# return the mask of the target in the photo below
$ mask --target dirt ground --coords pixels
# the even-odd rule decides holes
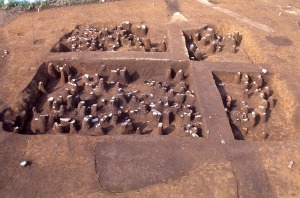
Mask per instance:
[[[300,36],[300,3],[296,0],[274,0],[232,1],[218,0],[208,2],[204,0],[124,0],[122,1],[46,9],[39,12],[28,12],[17,15],[4,11],[0,11],[0,112],[9,107],[18,99],[19,94],[31,81],[42,63],[50,59],[69,59],[81,61],[108,59],[133,59],[137,57],[141,59],[163,60],[176,59],[192,67],[191,73],[195,75],[195,91],[200,92],[199,99],[203,110],[209,138],[201,138],[166,136],[133,136],[94,136],[54,134],[34,135],[26,135],[10,133],[0,129],[1,148],[0,153],[0,195],[6,197],[138,197],[300,197],[300,183],[299,123],[300,73]],[[283,138],[278,141],[253,141],[235,140],[233,136],[225,114],[221,97],[217,97],[218,92],[211,72],[222,69],[229,70],[232,65],[234,73],[239,69],[252,71],[267,67],[273,76],[269,81],[278,95],[279,107],[286,119],[286,124],[278,120],[277,126],[284,126],[286,136],[292,138]],[[103,54],[59,53],[55,55],[49,51],[65,34],[71,32],[77,25],[98,23],[107,24],[119,24],[123,21],[130,21],[136,24],[147,24],[154,36],[161,32],[168,32],[167,36],[173,39],[168,42],[169,52],[151,54],[143,56],[127,53]],[[202,24],[213,24],[218,32],[223,35],[229,32],[239,31],[243,38],[237,54],[222,53],[211,56],[204,61],[190,61],[184,44],[180,45],[181,39],[171,36],[183,30],[201,27]],[[19,166],[24,159],[33,163],[27,167]],[[295,164],[288,169],[291,160]],[[251,69],[252,64],[260,66]],[[10,52],[5,55],[4,50]],[[201,74],[201,78],[196,75]]]

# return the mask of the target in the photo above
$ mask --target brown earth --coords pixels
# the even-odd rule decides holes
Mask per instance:
[[[290,5],[299,9],[300,5],[294,0],[278,1],[222,1],[209,1],[214,5],[240,15],[229,15],[221,11],[192,0],[155,0],[151,1],[125,0],[124,1],[46,9],[39,12],[30,12],[6,18],[0,17],[0,59],[0,112],[14,105],[23,89],[31,82],[39,67],[45,62],[71,60],[78,63],[107,62],[118,65],[129,64],[133,61],[141,61],[148,69],[156,62],[167,67],[174,63],[188,68],[188,72],[193,80],[190,84],[200,102],[207,137],[201,138],[149,135],[137,136],[130,135],[114,136],[89,136],[77,134],[58,134],[26,135],[7,132],[1,129],[0,140],[2,147],[0,154],[0,194],[4,197],[64,197],[68,196],[77,197],[187,197],[299,197],[300,180],[299,127],[299,104],[300,49],[299,26],[300,14],[292,14],[281,8]],[[276,127],[282,129],[284,136],[263,141],[235,140],[225,112],[222,99],[216,86],[212,73],[238,72],[260,73],[262,68],[267,68],[270,75],[268,82],[276,94],[278,104],[273,121],[268,128]],[[147,24],[153,37],[167,31],[168,43],[168,52],[162,53],[121,52],[51,53],[51,48],[67,33],[71,32],[77,25],[98,23],[107,24],[118,24],[124,21],[130,21],[136,24]],[[181,30],[196,29],[207,23],[212,24],[221,35],[238,30],[243,37],[239,50],[236,54],[224,53],[213,55],[203,61],[190,61]],[[256,21],[271,28],[273,32],[258,28]],[[24,159],[33,163],[27,167],[19,166]],[[7,16],[7,11],[1,11],[0,16]],[[295,162],[291,169],[287,167],[291,161]],[[158,74],[161,70],[157,69],[153,72]],[[8,50],[9,54],[4,54],[4,50]],[[179,11],[183,16],[177,15]],[[229,89],[236,87],[232,85]]]

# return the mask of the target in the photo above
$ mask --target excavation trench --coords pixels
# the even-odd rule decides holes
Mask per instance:
[[[226,56],[228,52],[229,54],[235,54],[239,52],[239,47],[242,41],[242,35],[240,35],[238,31],[232,33],[228,33],[225,35],[218,33],[213,25],[203,25],[201,28],[195,29],[183,30],[183,34],[185,39],[186,46],[189,56],[190,60],[200,61],[201,60],[206,60],[210,56],[216,56],[222,54],[221,56]]]
[[[202,116],[198,100],[190,85],[189,72],[188,66],[184,63],[169,61],[116,61],[104,60],[102,61],[81,63],[77,61],[53,61],[42,64],[33,79],[20,95],[19,100],[15,102],[12,108],[6,109],[2,114],[3,129],[7,131],[25,134],[81,134],[98,136],[99,135],[113,135],[134,134],[143,135],[148,134],[202,137]],[[142,66],[147,63],[147,67]]]
[[[167,52],[167,40],[166,33],[162,31],[156,31],[160,33],[156,35],[152,33],[152,29],[145,24],[137,25],[132,23],[128,21],[124,21],[118,25],[104,24],[77,25],[74,30],[66,34],[52,47],[51,52],[71,52],[94,51],[128,51],[151,52]]]
[[[267,140],[282,141],[294,137],[295,133],[295,128],[287,123],[292,123],[286,115],[289,114],[288,109],[284,108],[284,100],[281,100],[282,96],[282,93],[276,93],[276,87],[270,82],[274,82],[275,75],[267,73],[239,72],[213,72],[216,85],[221,95],[225,110],[228,116],[229,120],[235,139],[240,140]]]
[[[79,25],[71,32],[63,36],[52,48],[52,52],[56,52],[53,61],[47,61],[40,66],[36,74],[28,85],[19,95],[11,107],[2,111],[0,118],[2,127],[5,131],[25,134],[80,134],[97,136],[101,135],[146,134],[204,137],[208,136],[208,130],[202,114],[204,108],[210,108],[199,101],[200,96],[206,93],[198,93],[197,86],[208,86],[201,84],[194,85],[191,79],[190,66],[193,62],[174,60],[175,55],[169,52],[166,32],[149,28],[145,25],[134,25],[130,22],[125,21],[118,25],[99,24],[87,25]],[[287,101],[280,103],[281,95],[276,93],[269,81],[274,82],[272,75],[261,73],[244,73],[225,72],[225,67],[223,72],[213,72],[215,82],[221,96],[235,140],[282,140],[294,136],[294,126],[283,123],[291,123],[286,106]],[[240,58],[242,37],[237,31],[223,35],[217,32],[215,27],[211,25],[204,25],[197,29],[182,30],[186,42],[182,41],[182,46],[186,46],[190,60],[205,60],[205,64],[198,66],[205,68],[218,66],[211,57],[225,57],[233,53],[233,61]],[[89,51],[121,51],[119,52],[107,52],[105,56],[94,57],[98,53]],[[138,58],[134,57],[140,52],[123,52],[125,51],[160,52],[165,53],[146,53]],[[200,73],[193,76],[193,78],[208,78]],[[218,107],[218,113],[225,110]],[[160,44],[157,38],[163,38]],[[153,30],[157,33],[152,34]]]

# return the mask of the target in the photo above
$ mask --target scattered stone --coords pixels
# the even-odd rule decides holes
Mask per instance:
[[[38,87],[39,90],[44,93],[47,94],[47,92],[44,86],[43,82],[39,82]]]
[[[21,161],[20,164],[22,167],[26,167],[30,165],[30,162],[28,161]]]
[[[261,135],[263,140],[266,140],[268,138],[269,134],[265,132],[264,131]]]
[[[267,69],[263,68],[262,71],[263,74],[266,74],[267,73]]]
[[[238,84],[242,83],[241,82],[242,75],[241,72],[237,72],[234,77],[234,81]]]
[[[287,167],[291,169],[292,169],[292,168],[295,163],[295,161],[290,161]]]

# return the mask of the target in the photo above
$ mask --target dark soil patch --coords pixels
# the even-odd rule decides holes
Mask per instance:
[[[9,23],[15,19],[19,16],[19,14],[12,11],[6,10],[0,10],[0,27],[1,27]]]
[[[34,41],[34,45],[43,45],[45,41],[45,39],[38,39]]]
[[[174,148],[179,148],[183,145],[176,139],[168,139],[168,142],[161,139],[142,138],[138,140],[123,140],[107,141],[97,144],[96,148],[95,148],[96,168],[101,186],[111,192],[124,192],[139,189],[165,181],[178,179],[188,173],[194,163],[183,149],[179,149],[174,152]],[[157,143],[161,141],[161,144]]]
[[[168,9],[171,14],[175,13],[176,12],[180,12],[179,5],[177,1],[178,0],[166,0],[167,6]]]
[[[293,41],[286,37],[280,36],[273,37],[271,36],[267,36],[266,39],[271,43],[278,46],[291,46],[293,43]]]
[[[209,0],[207,1],[213,4],[219,4],[221,3],[215,0]]]

